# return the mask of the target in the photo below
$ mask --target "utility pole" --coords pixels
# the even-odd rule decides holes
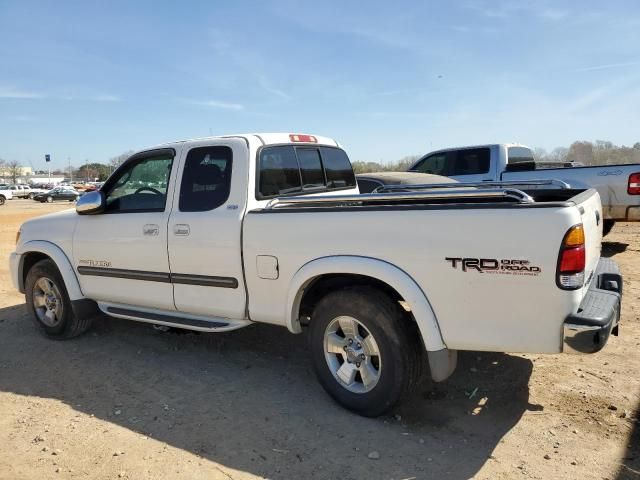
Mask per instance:
[[[73,182],[73,174],[70,159],[70,157],[68,157],[68,164],[69,168],[70,182],[68,183],[72,184]]]
[[[50,185],[51,181],[51,177],[50,158],[50,154],[46,154],[45,157],[45,161],[48,167],[48,182]]]

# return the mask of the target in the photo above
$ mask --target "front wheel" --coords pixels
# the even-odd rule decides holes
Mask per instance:
[[[1,195],[0,196],[0,205],[4,205],[5,203],[5,197]]]
[[[49,196],[46,198],[46,202],[49,203],[51,203],[53,201],[53,197]]]
[[[29,199],[33,199],[35,195],[34,193],[29,193],[28,197]]]
[[[348,409],[365,416],[374,417],[386,413],[412,390],[413,385],[417,382],[421,359],[417,328],[411,319],[407,318],[398,304],[380,291],[365,287],[355,287],[329,293],[317,304],[311,318],[309,333],[314,367],[320,382],[325,390],[339,403]]]
[[[76,318],[62,277],[53,261],[46,259],[38,262],[29,270],[26,278],[25,287],[26,303],[34,321],[42,330],[46,336],[58,339],[69,339],[81,334],[89,328],[91,323],[91,318]]]

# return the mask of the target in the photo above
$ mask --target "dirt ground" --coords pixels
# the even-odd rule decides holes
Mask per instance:
[[[101,479],[254,479],[521,479],[640,479],[640,434],[636,416],[640,395],[640,224],[619,224],[606,239],[602,254],[615,258],[624,272],[625,290],[620,337],[612,337],[602,352],[588,356],[562,355],[517,355],[462,352],[457,371],[445,384],[427,383],[392,415],[374,420],[357,417],[333,403],[314,378],[304,336],[294,336],[279,327],[258,325],[227,334],[161,333],[144,324],[108,318],[100,319],[89,333],[66,343],[44,339],[27,316],[23,297],[11,287],[6,259],[15,242],[15,234],[21,222],[30,217],[67,208],[69,204],[41,204],[26,200],[13,200],[0,207],[0,479],[94,478]],[[373,451],[380,453],[378,460],[367,457]]]

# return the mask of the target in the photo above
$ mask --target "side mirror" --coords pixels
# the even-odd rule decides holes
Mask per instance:
[[[76,212],[81,215],[92,215],[104,212],[106,205],[106,200],[102,191],[93,191],[91,192],[87,192],[78,199],[76,205]]]

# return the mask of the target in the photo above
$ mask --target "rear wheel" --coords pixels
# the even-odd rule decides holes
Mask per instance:
[[[0,195],[0,205],[4,205],[5,201],[6,200],[4,196]]]
[[[35,195],[34,193],[29,193],[28,197],[29,199],[33,199]]]
[[[90,327],[91,318],[78,319],[74,314],[72,306],[62,278],[53,261],[46,259],[36,263],[28,272],[25,284],[26,303],[34,321],[48,337],[59,339],[66,339],[74,337],[83,333]]]
[[[421,359],[417,329],[410,319],[406,318],[398,304],[380,291],[366,287],[354,287],[330,293],[319,302],[313,312],[309,331],[314,368],[323,387],[338,403],[359,414],[372,417],[380,415],[388,411],[411,391],[412,386],[416,383]]]
[[[615,224],[615,220],[607,219],[606,218],[603,222],[603,237],[609,234]]]

